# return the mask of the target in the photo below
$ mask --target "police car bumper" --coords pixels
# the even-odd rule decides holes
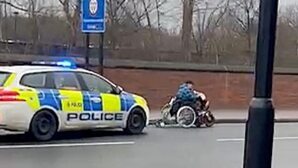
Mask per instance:
[[[150,111],[148,106],[146,106],[144,110],[145,110],[146,116],[146,126],[150,125],[149,124],[150,118]]]
[[[33,117],[34,113],[30,107],[24,102],[14,102],[10,103],[0,103],[0,129],[8,130],[13,131],[28,131],[29,129],[31,118]]]

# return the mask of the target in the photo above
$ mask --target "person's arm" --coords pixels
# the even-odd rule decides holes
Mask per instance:
[[[186,89],[188,99],[192,101],[195,100],[196,100],[197,96],[195,92],[192,90],[188,88],[187,87],[187,91]]]

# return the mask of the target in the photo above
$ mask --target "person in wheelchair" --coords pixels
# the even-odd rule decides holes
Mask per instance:
[[[198,111],[200,107],[200,97],[197,92],[193,89],[194,85],[195,84],[191,81],[187,81],[180,85],[176,95],[176,98],[170,111],[171,117],[176,116],[176,114],[180,107],[186,106],[190,106],[191,107],[196,111]]]

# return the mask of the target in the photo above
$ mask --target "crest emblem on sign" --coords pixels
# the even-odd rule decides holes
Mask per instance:
[[[90,0],[89,5],[89,9],[91,14],[94,15],[97,13],[98,9],[98,1],[96,0]]]

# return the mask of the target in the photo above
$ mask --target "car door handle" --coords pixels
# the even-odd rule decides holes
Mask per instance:
[[[57,97],[62,100],[63,99],[68,99],[68,97],[60,95]]]
[[[100,103],[101,101],[101,99],[99,98],[91,98],[90,100],[96,103]]]

